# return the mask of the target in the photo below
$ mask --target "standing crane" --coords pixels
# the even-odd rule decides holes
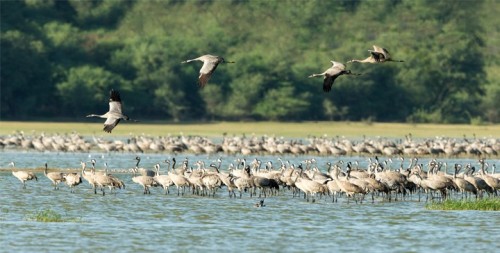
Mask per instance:
[[[21,171],[23,170],[15,171],[13,169],[12,173],[15,177],[19,179],[23,185],[23,189],[26,189],[26,181],[35,179],[36,181],[38,180],[36,175],[34,172],[28,171]],[[15,168],[15,164],[16,163],[12,162],[8,165],[11,166],[14,168]]]
[[[85,116],[88,117],[93,117],[106,118],[106,122],[105,120],[104,125],[103,131],[110,133],[118,124],[122,119],[125,120],[132,120],[127,116],[123,114],[122,113],[122,105],[120,96],[119,92],[112,89],[111,89],[110,93],[109,104],[109,111],[102,115],[92,114]],[[137,122],[137,119],[132,121]]]
[[[332,63],[332,67],[331,67],[322,73],[318,74],[313,74],[308,77],[310,78],[320,76],[324,76],[323,87],[323,91],[326,92],[330,92],[330,91],[335,79],[341,75],[362,75],[353,73],[349,70],[346,70],[346,69],[345,65],[339,62],[331,61],[330,62]]]
[[[226,61],[223,57],[206,54],[208,55],[204,55],[197,58],[187,60],[182,62],[183,63],[188,63],[194,61],[202,61],[203,65],[199,72],[200,74],[198,80],[198,84],[200,88],[202,88],[206,85],[214,71],[216,70],[217,66],[221,63],[235,63],[230,61]]]
[[[59,183],[63,182],[66,180],[63,173],[59,172],[48,172],[48,166],[46,162],[45,164],[44,175],[51,181],[53,186],[54,186],[54,190],[55,190],[59,189],[58,184],[59,186]]]

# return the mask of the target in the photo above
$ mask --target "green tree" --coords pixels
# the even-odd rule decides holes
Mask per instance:
[[[498,74],[500,70],[498,53],[499,29],[495,21],[500,4],[493,0],[465,1],[397,0],[385,1],[195,1],[118,1],[114,0],[94,1],[21,0],[17,1],[0,1],[1,53],[1,116],[14,119],[41,117],[72,117],[101,109],[110,88],[120,88],[129,114],[151,119],[184,120],[240,120],[244,119],[281,120],[362,120],[432,122],[498,122]],[[345,62],[350,59],[367,57],[372,45],[387,47],[395,59],[404,59],[405,63],[363,64],[347,64],[347,68],[363,75],[338,77],[331,93],[323,93],[320,79],[308,79],[307,75],[328,69],[330,60]],[[179,64],[183,60],[197,57],[207,53],[219,55],[237,63],[219,66],[205,89],[199,89],[196,83],[201,63]],[[90,103],[73,102],[75,94]]]
[[[296,97],[294,95],[294,87],[290,85],[286,85],[288,86],[281,87],[277,89],[273,89],[266,93],[265,97],[263,98],[261,102],[256,105],[255,109],[255,113],[258,115],[271,120],[299,120],[301,115],[307,110],[308,103],[305,101],[308,95],[309,94],[303,94],[302,96]]]
[[[15,30],[11,30],[3,32],[0,40],[1,56],[1,73],[0,77],[1,89],[1,118],[12,119],[23,119],[29,116],[42,117],[49,116],[57,107],[57,100],[53,100],[53,87],[51,83],[51,77],[52,71],[50,63],[47,57],[45,44],[41,41],[37,40],[26,34]]]

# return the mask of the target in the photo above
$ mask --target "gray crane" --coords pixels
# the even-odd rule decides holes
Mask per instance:
[[[319,74],[313,74],[308,77],[310,78],[320,76],[324,76],[323,87],[323,91],[326,92],[330,92],[332,86],[336,78],[341,75],[362,75],[353,73],[349,70],[346,70],[346,69],[345,65],[339,62],[331,61],[332,65],[332,67],[331,67],[324,72]]]
[[[21,171],[23,170],[15,171],[13,169],[12,174],[21,181],[23,185],[23,189],[26,189],[26,181],[35,179],[37,182],[37,177],[35,173],[30,171]],[[15,164],[16,163],[12,162],[8,164],[14,168],[15,168]]]
[[[139,168],[139,164],[141,160],[142,159],[138,156],[136,156],[135,160],[137,160],[136,166],[132,170],[135,175],[135,173],[139,173],[143,176],[145,176],[154,177],[156,175],[155,171],[148,169],[143,168]]]
[[[125,120],[132,120],[127,116],[123,114],[122,113],[122,107],[121,100],[119,92],[112,89],[111,89],[110,93],[109,104],[109,111],[102,115],[92,114],[85,116],[88,117],[93,117],[106,118],[106,122],[105,120],[104,125],[103,131],[110,133],[118,124],[122,119]],[[137,122],[137,119],[132,121]]]
[[[46,162],[45,164],[44,175],[51,181],[53,186],[54,186],[54,190],[55,190],[59,189],[58,184],[59,186],[59,183],[63,182],[66,180],[62,172],[48,172],[48,166]]]
[[[380,46],[373,45],[374,50],[367,50],[370,52],[370,56],[368,58],[361,60],[354,59],[347,62],[348,63],[354,62],[367,63],[381,63],[390,61],[397,62],[405,62],[401,60],[393,60],[390,54],[386,48],[378,47]]]
[[[199,77],[198,82],[199,87],[202,88],[206,85],[214,71],[216,70],[217,66],[221,63],[235,63],[231,61],[226,61],[223,57],[206,54],[208,55],[204,55],[197,58],[187,60],[182,62],[183,63],[188,63],[194,61],[202,61],[203,65],[199,72],[200,73]]]

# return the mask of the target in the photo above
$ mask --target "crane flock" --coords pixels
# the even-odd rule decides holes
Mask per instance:
[[[45,152],[50,151],[54,152],[85,153],[95,151],[109,153],[115,152],[148,153],[168,153],[215,154],[220,153],[238,155],[261,155],[265,154],[276,155],[310,155],[323,156],[327,155],[340,156],[363,155],[381,155],[392,156],[396,155],[413,156],[454,157],[493,157],[498,156],[500,149],[500,138],[471,136],[473,137],[454,138],[438,136],[431,138],[414,138],[411,133],[398,139],[383,138],[379,137],[375,138],[350,139],[340,136],[310,136],[298,139],[288,139],[280,136],[236,135],[232,136],[224,135],[214,139],[201,136],[183,135],[152,136],[144,134],[138,135],[131,135],[123,140],[110,140],[100,137],[85,137],[75,132],[59,134],[40,134],[28,135],[23,132],[19,132],[6,136],[0,136],[0,149]],[[140,160],[136,160],[138,173]],[[155,172],[149,171],[150,176]]]
[[[165,195],[170,193],[170,187],[176,187],[178,196],[189,194],[214,197],[221,188],[225,187],[230,198],[247,194],[251,197],[267,198],[278,195],[304,196],[304,200],[314,202],[319,198],[331,198],[333,202],[337,202],[339,196],[345,196],[347,201],[363,202],[366,195],[371,195],[372,203],[376,197],[387,200],[407,199],[416,194],[424,193],[427,200],[435,198],[446,199],[454,195],[461,198],[482,198],[486,195],[497,198],[500,187],[500,174],[495,172],[496,164],[491,165],[492,172],[488,172],[490,165],[482,158],[478,160],[479,169],[469,163],[451,165],[453,173],[448,175],[448,163],[433,159],[426,165],[418,163],[418,157],[412,158],[407,166],[403,166],[404,160],[401,156],[400,168],[392,169],[392,159],[380,162],[377,156],[370,158],[367,168],[362,168],[356,163],[345,163],[341,160],[334,162],[328,162],[324,168],[317,164],[314,158],[306,160],[299,164],[285,162],[278,158],[280,165],[274,168],[272,161],[264,163],[256,158],[249,164],[245,158],[240,158],[229,164],[225,172],[221,167],[223,162],[221,158],[214,162],[197,161],[191,167],[187,157],[178,168],[174,157],[157,163],[151,169],[139,168],[140,159],[137,155],[135,167],[123,171],[132,173],[131,181],[141,186],[144,194],[151,194],[152,187],[161,187]],[[303,155],[309,151],[325,154],[344,155],[350,152],[365,149],[370,155],[415,155],[419,153],[406,153],[406,148],[398,149],[395,145],[382,145],[377,151],[376,145],[365,141],[362,149],[346,139],[329,140],[315,137],[310,139],[310,145],[294,142],[281,142],[275,138],[259,138],[241,142],[244,146],[236,147],[237,140],[224,137],[222,144],[218,146],[209,141],[196,137],[194,142],[188,138],[181,136],[167,144],[152,140],[148,147],[170,146],[173,152],[182,151],[187,149],[191,151],[204,150],[208,153],[226,152],[246,155],[265,152],[283,154],[287,152]],[[50,173],[46,162],[43,172],[50,181],[54,190],[59,190],[59,184],[65,182],[72,193],[76,193],[76,187],[86,180],[96,195],[98,187],[104,196],[107,187],[111,192],[126,188],[124,181],[115,175],[108,173],[108,164],[104,163],[104,171],[96,171],[96,159],[87,162],[81,161],[81,171],[74,173],[65,173],[52,168]],[[111,133],[121,120],[132,120],[122,112],[122,100],[118,91],[111,89],[109,96],[109,110],[104,115],[92,114],[86,116],[105,118],[103,131]],[[202,61],[203,65],[199,71],[198,86],[203,89],[220,63],[235,63],[218,56],[208,54],[181,62]],[[362,75],[348,70],[342,62],[331,61],[332,66],[322,73],[309,75],[309,78],[323,76],[323,92],[330,92],[336,78],[342,75]],[[404,62],[400,60],[394,60],[387,49],[374,45],[368,58],[361,60],[353,59],[346,63],[369,63]],[[25,190],[27,180],[39,180],[33,171],[13,169],[12,174],[21,181]],[[139,139],[147,139],[143,136],[129,138],[128,144],[135,144],[135,149],[131,147],[128,151],[143,152],[146,148],[138,146]],[[498,155],[499,141],[495,140],[489,154],[485,148],[474,155]],[[25,139],[22,135],[22,146],[37,147],[34,140],[29,144],[24,144]],[[100,147],[107,146],[95,137],[94,142]],[[88,151],[91,147],[83,141],[83,151]],[[263,198],[254,207],[265,207]],[[166,173],[161,172],[161,163],[165,163]],[[87,163],[91,163],[91,170],[87,171]],[[51,147],[64,146],[61,142]],[[453,149],[453,145],[450,152],[461,152]],[[448,154],[444,146],[441,151]],[[10,166],[15,167],[15,163],[11,161]]]
[[[419,162],[417,157],[411,158],[406,165],[404,157],[400,157],[399,165],[390,158],[381,162],[377,156],[369,157],[366,168],[359,166],[359,162],[345,162],[341,160],[329,162],[324,165],[318,164],[314,158],[305,160],[297,164],[281,160],[264,162],[255,157],[250,163],[244,158],[238,158],[226,165],[227,169],[221,168],[223,162],[222,158],[212,161],[196,160],[193,167],[187,157],[178,167],[175,158],[158,161],[153,167],[155,172],[154,176],[142,175],[136,176],[134,169],[130,178],[130,169],[114,170],[124,176],[119,177],[108,172],[107,164],[104,165],[104,170],[96,171],[94,158],[88,162],[81,161],[81,170],[76,173],[66,173],[53,168],[47,173],[48,167],[45,163],[44,175],[50,180],[54,190],[59,190],[58,184],[65,181],[72,193],[76,192],[75,188],[86,180],[95,195],[98,187],[104,196],[106,187],[117,195],[118,189],[125,189],[125,179],[140,186],[143,194],[152,194],[151,188],[158,187],[168,196],[171,186],[177,189],[177,196],[183,196],[187,194],[209,197],[223,197],[217,191],[227,191],[229,198],[240,198],[244,195],[263,199],[254,206],[263,207],[265,198],[280,196],[302,197],[307,201],[315,202],[320,199],[327,201],[338,202],[338,198],[343,196],[347,202],[352,200],[358,203],[364,202],[367,194],[373,203],[376,199],[382,201],[395,201],[421,199],[424,193],[426,201],[437,199],[443,200],[448,198],[475,199],[487,197],[496,198],[500,189],[500,173],[495,172],[496,164],[489,164],[483,157],[475,163],[460,163],[450,164],[434,159],[425,164]],[[19,178],[19,172],[12,175],[20,179],[25,189],[24,178]],[[93,164],[90,172],[86,171],[87,162]],[[36,180],[36,175],[31,171],[24,171],[25,174],[31,174]],[[161,173],[161,164],[164,165],[165,172]]]
[[[119,92],[111,88],[109,102],[109,111],[102,115],[94,114],[87,115],[87,117],[97,117],[106,119],[104,126],[103,131],[111,133],[121,120],[130,120],[129,117],[122,113],[122,105]],[[200,88],[206,87],[205,86],[220,63],[236,63],[234,62],[225,60],[223,57],[207,54],[196,58],[183,61],[180,63],[189,63],[195,61],[200,61],[204,63],[199,71],[198,84]],[[336,78],[342,75],[362,75],[358,73],[352,73],[351,70],[347,70],[345,65],[339,62],[331,61],[332,67],[319,74],[313,74],[308,77],[324,76],[323,87],[323,92],[330,92]],[[346,62],[375,63],[380,63],[392,61],[395,62],[404,62],[400,60],[393,60],[387,49],[373,45],[374,50],[369,50],[371,56],[364,60],[353,60]]]

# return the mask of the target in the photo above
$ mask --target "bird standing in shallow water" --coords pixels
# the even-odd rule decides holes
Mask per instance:
[[[254,207],[265,207],[264,200],[263,198],[262,200],[261,200],[254,205]]]
[[[33,172],[29,171],[21,171],[23,170],[15,171],[13,169],[12,173],[15,177],[19,179],[23,185],[23,189],[26,189],[26,181],[35,179],[37,182],[37,177]],[[16,163],[12,162],[8,165],[11,166],[14,168],[15,168],[15,164]]]
[[[62,172],[48,172],[48,166],[46,162],[45,164],[44,175],[51,181],[53,186],[54,186],[54,190],[58,190],[59,189],[58,185],[62,182],[65,182],[65,178]]]
[[[126,120],[132,120],[127,116],[122,114],[122,105],[120,96],[119,92],[112,89],[111,89],[110,93],[109,104],[109,111],[102,115],[92,114],[85,116],[88,117],[93,117],[106,118],[106,122],[105,120],[103,131],[110,133],[117,125],[120,121],[121,119]],[[137,119],[132,121],[137,122]]]
[[[227,61],[221,57],[207,54],[194,59],[190,59],[182,62],[183,63],[188,63],[194,61],[202,61],[203,65],[199,72],[200,73],[199,77],[198,82],[199,87],[202,88],[206,85],[212,74],[220,63],[233,63],[235,62]]]
[[[324,72],[319,74],[313,74],[308,77],[310,78],[320,76],[324,76],[323,89],[324,92],[330,92],[332,86],[336,78],[341,75],[362,75],[353,73],[349,70],[346,70],[346,69],[345,65],[339,62],[331,61],[332,65],[332,67],[331,67]]]

